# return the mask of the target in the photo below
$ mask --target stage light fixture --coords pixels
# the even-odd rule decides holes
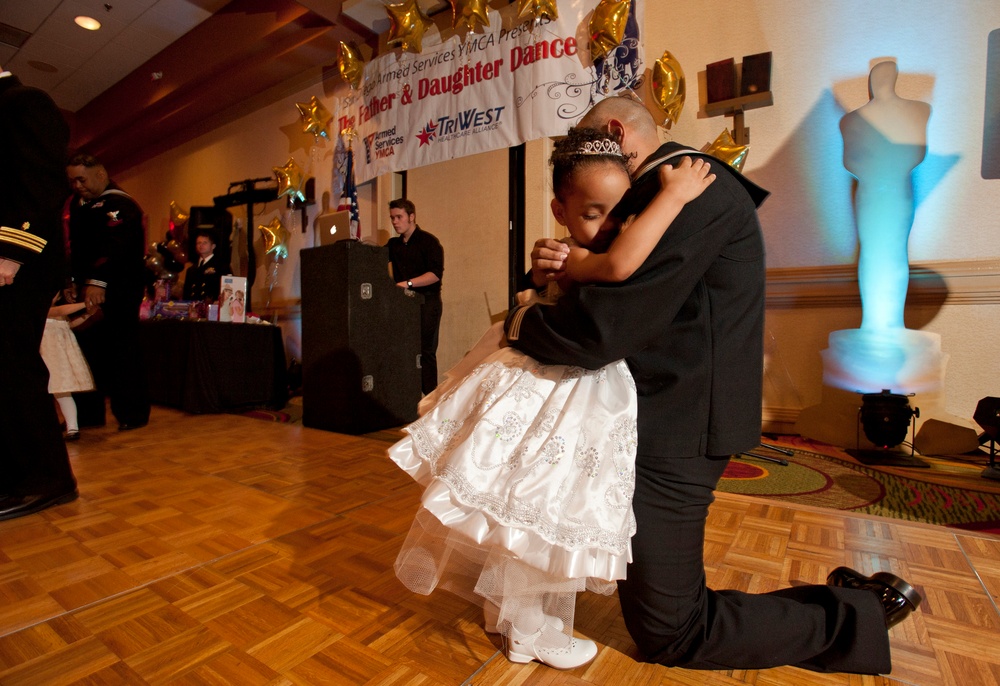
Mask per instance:
[[[990,442],[990,453],[989,464],[982,474],[982,478],[1000,479],[1000,470],[996,466],[996,443],[1000,438],[1000,398],[994,397],[985,397],[979,401],[973,417],[974,421],[982,428],[984,433],[980,437],[980,445]]]
[[[846,451],[864,464],[885,464],[915,467],[928,467],[927,463],[915,457],[912,439],[908,456],[892,449],[903,443],[913,423],[914,417],[919,417],[919,408],[911,408],[907,396],[893,393],[885,388],[879,393],[862,394],[862,404],[858,412],[859,434],[856,449]],[[876,446],[875,450],[860,450],[860,432],[862,428],[866,439]]]
[[[895,447],[904,441],[911,425],[912,418],[919,415],[919,409],[912,409],[906,396],[892,393],[887,388],[880,393],[862,395],[862,406],[860,410],[860,419],[866,438],[875,445],[883,449]]]

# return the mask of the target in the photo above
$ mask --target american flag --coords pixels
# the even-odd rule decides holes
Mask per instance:
[[[344,184],[338,207],[339,211],[350,210],[350,230],[351,238],[355,240],[360,240],[361,232],[357,190],[354,171],[353,150],[349,148],[347,151],[347,159]]]

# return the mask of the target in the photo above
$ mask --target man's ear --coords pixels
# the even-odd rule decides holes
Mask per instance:
[[[564,205],[557,199],[553,198],[550,204],[551,210],[558,224],[566,226]]]
[[[625,147],[626,126],[619,120],[613,118],[608,121],[607,126],[608,133],[615,137],[624,150]]]

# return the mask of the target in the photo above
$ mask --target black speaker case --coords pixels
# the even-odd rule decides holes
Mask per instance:
[[[416,419],[421,390],[419,363],[420,341],[420,295],[408,295],[393,282],[388,273],[389,256],[386,248],[346,240],[331,245],[301,250],[303,424],[309,427],[350,434],[359,434],[403,425]]]

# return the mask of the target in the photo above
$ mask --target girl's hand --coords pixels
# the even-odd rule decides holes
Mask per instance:
[[[715,180],[716,176],[711,170],[710,164],[706,160],[699,158],[692,160],[690,156],[685,156],[677,167],[666,164],[660,165],[659,172],[661,184],[661,193],[669,194],[686,203],[696,198]]]

